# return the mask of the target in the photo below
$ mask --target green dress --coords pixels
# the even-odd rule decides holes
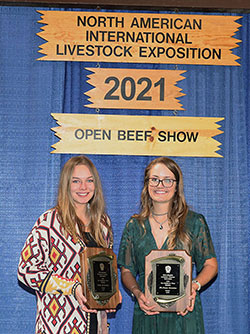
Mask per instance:
[[[146,315],[141,310],[136,300],[134,309],[133,326],[133,334],[204,334],[204,326],[202,308],[199,293],[197,292],[194,310],[183,317],[174,313],[163,312],[159,314],[151,316]],[[142,228],[136,218],[131,218],[126,225],[121,240],[118,258],[118,266],[126,268],[130,270],[134,277],[138,277],[138,284],[144,293],[145,265],[145,257],[152,250],[157,248],[155,240],[151,231],[151,227],[148,219],[145,220],[146,233],[143,235]],[[186,229],[190,234],[192,241],[192,249],[191,251],[192,261],[198,272],[201,271],[206,260],[216,256],[208,227],[204,217],[190,210],[186,219]],[[166,239],[161,249],[167,249],[167,237]]]

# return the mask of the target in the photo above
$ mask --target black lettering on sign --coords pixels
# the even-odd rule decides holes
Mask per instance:
[[[158,141],[163,142],[167,141],[168,142],[172,141],[173,142],[196,142],[198,138],[199,134],[198,132],[194,133],[193,131],[189,132],[179,131],[180,132],[172,131],[174,132],[168,131],[160,131],[158,135]]]
[[[166,92],[165,91],[165,78],[161,78],[153,84],[151,79],[147,77],[140,78],[136,81],[131,77],[125,77],[120,81],[116,76],[110,76],[105,79],[104,83],[108,84],[112,83],[112,86],[104,96],[104,100],[118,100],[122,99],[126,101],[130,101],[134,99],[138,101],[152,101],[152,95],[155,95],[155,100],[164,101]],[[156,88],[159,87],[159,94],[153,94],[152,87]]]
[[[111,130],[101,129],[82,129],[78,128],[80,129],[75,130],[74,134],[76,139],[81,140],[86,140],[90,139],[95,140],[111,140]]]

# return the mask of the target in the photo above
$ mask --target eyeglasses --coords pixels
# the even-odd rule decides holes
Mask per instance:
[[[160,180],[162,179],[154,178],[150,178],[148,179],[149,181],[149,185],[153,187],[157,187],[161,182],[163,186],[163,187],[167,188],[171,188],[176,180],[167,178]]]

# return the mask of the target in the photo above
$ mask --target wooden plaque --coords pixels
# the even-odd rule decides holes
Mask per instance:
[[[104,248],[86,247],[80,255],[81,263],[81,271],[82,285],[83,293],[87,299],[87,303],[86,304],[89,309],[115,309],[119,302],[119,291],[118,280],[117,263],[116,256],[112,250],[113,249]]]
[[[165,250],[153,250],[145,257],[145,296],[150,302],[150,306],[155,305],[154,311],[165,312],[181,312],[185,310],[190,303],[189,298],[191,294],[192,282],[192,257],[184,250],[175,250],[171,251]]]

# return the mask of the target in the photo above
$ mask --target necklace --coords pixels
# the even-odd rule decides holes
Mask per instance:
[[[152,215],[155,216],[163,216],[167,214],[168,214],[168,212],[162,213],[156,213],[152,211]]]
[[[162,222],[160,222],[156,219],[154,214],[152,212],[152,216],[155,222],[160,225],[159,229],[162,230],[163,228],[163,224],[167,222],[168,221],[168,217]]]

